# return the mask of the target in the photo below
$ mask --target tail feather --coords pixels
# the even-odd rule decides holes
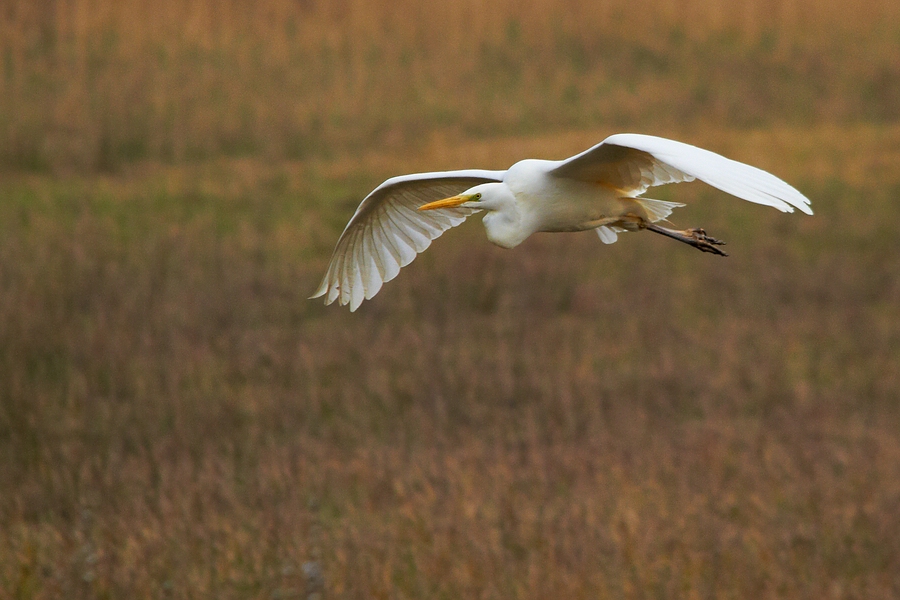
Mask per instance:
[[[666,219],[675,209],[686,205],[681,203],[638,197],[628,199],[639,203],[646,212],[648,217],[651,222],[655,222]],[[601,241],[606,244],[614,244],[617,240],[618,234],[628,230],[614,225],[605,225],[597,228],[596,230]]]
[[[685,206],[685,204],[681,203],[645,198],[641,197],[637,197],[632,199],[639,203],[646,211],[651,222],[655,222],[666,219],[672,212],[676,208]]]

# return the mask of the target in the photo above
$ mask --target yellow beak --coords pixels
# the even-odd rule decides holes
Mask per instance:
[[[458,206],[472,199],[473,195],[459,195],[435,201],[434,201],[418,207],[418,210],[429,210],[454,207]]]

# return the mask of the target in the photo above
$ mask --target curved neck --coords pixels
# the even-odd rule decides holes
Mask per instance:
[[[483,221],[489,241],[501,247],[509,249],[519,245],[534,232],[524,221],[516,203],[513,198],[508,202],[504,202],[502,206],[488,211],[484,217]]]

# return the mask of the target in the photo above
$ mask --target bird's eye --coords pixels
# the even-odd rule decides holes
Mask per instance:
[[[480,200],[482,196],[482,194],[481,193],[477,193],[474,195],[474,199],[476,200]]]

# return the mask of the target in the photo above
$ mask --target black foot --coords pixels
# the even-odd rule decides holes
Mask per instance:
[[[684,241],[689,244],[702,251],[712,253],[721,256],[729,256],[717,246],[725,245],[725,242],[707,235],[705,231],[701,228],[685,230],[689,235],[688,239]]]
[[[649,230],[666,236],[688,244],[704,252],[712,253],[721,256],[729,256],[717,246],[725,245],[724,241],[708,236],[704,230],[700,228],[695,228],[681,231],[669,229],[652,224],[648,224],[645,228]]]

